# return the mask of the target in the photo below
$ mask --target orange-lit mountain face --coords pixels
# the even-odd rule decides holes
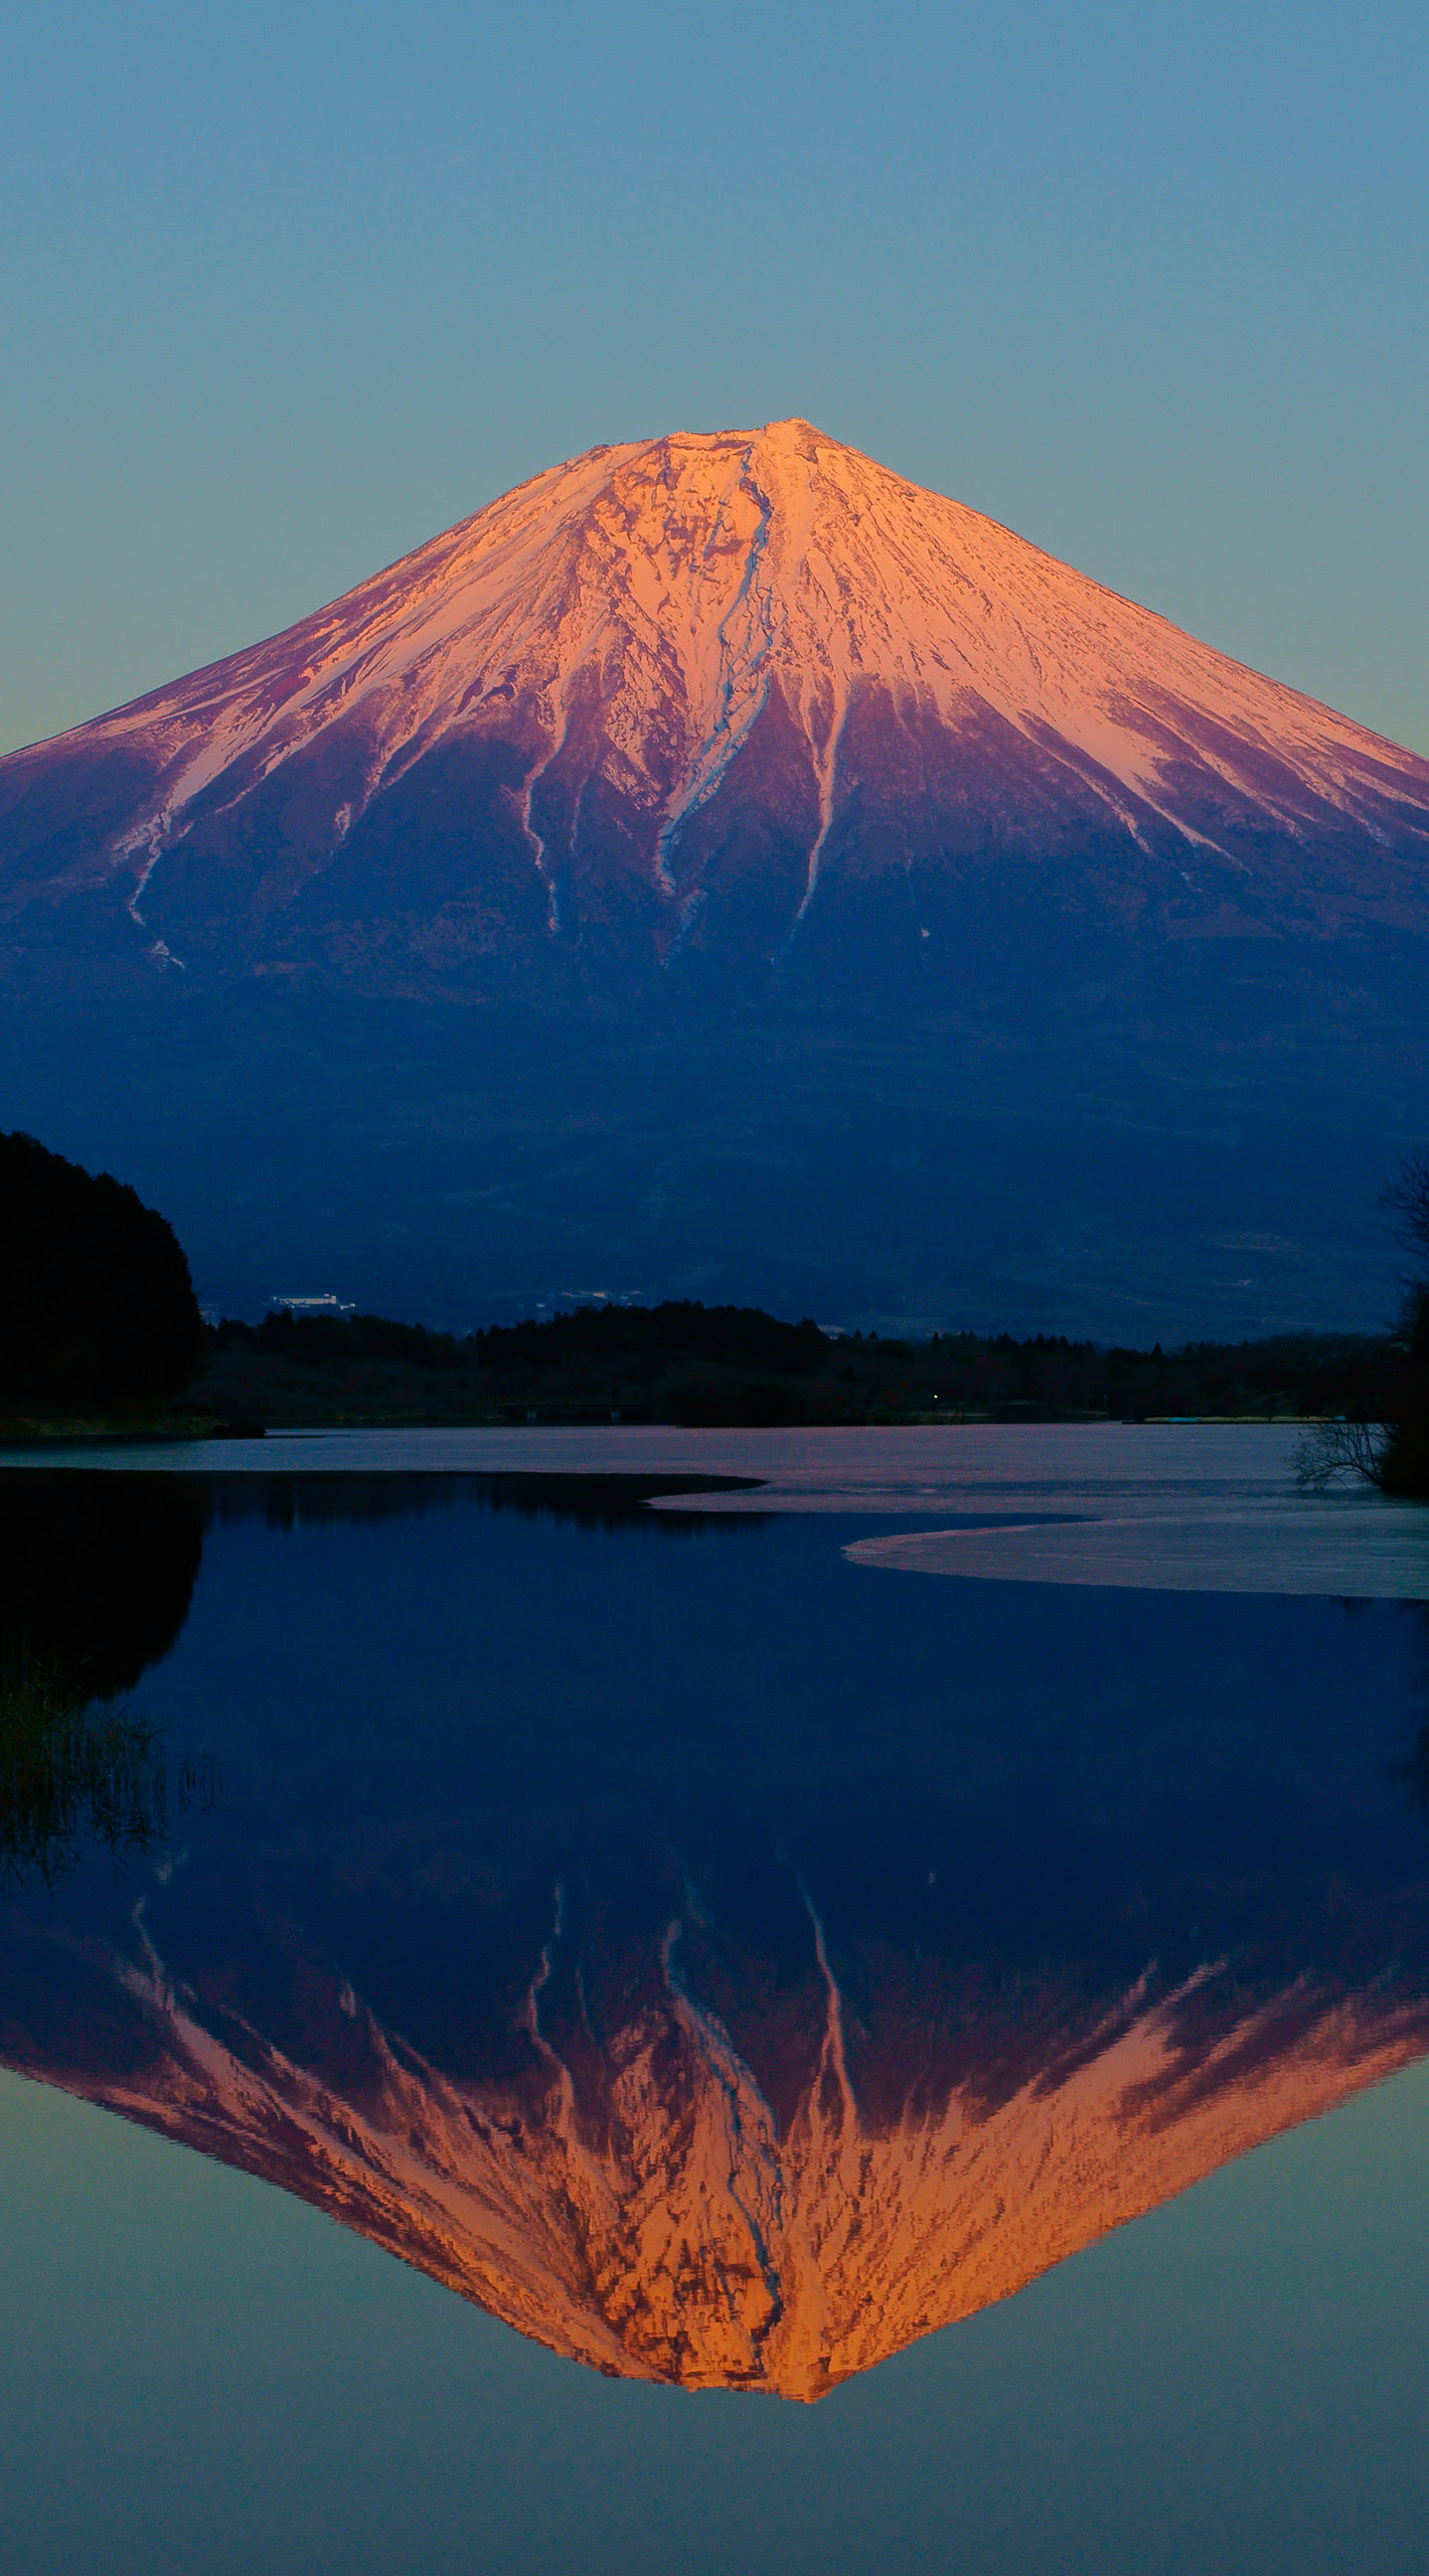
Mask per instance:
[[[977,2311],[1246,2151],[1429,2050],[1429,2002],[1388,1985],[1361,1996],[1301,1979],[1248,2003],[1221,1963],[1160,1994],[1154,1978],[1072,2013],[1054,1992],[1023,1994],[1019,2017],[963,2036],[949,2081],[947,2035],[909,2009],[905,1974],[889,1964],[863,2044],[878,2056],[879,2108],[861,2101],[840,1993],[814,1925],[823,1999],[802,2042],[790,2042],[791,1996],[772,2007],[757,2053],[781,2069],[779,2110],[723,2021],[686,1984],[672,1925],[655,1975],[625,2024],[562,2053],[542,2030],[545,1951],[525,1999],[526,2070],[484,2081],[443,2072],[379,2019],[345,1981],[303,1968],[304,2028],[273,2041],[221,1999],[175,1978],[142,1927],[129,1960],[82,1965],[73,1943],[51,1960],[42,2049],[6,2047],[8,2061],[299,2195],[550,2348],[613,2375],[814,2399],[929,2332]],[[31,2004],[22,1978],[11,2028]]]
[[[585,979],[707,961],[742,984],[839,956],[893,972],[901,955],[942,981],[966,976],[968,926],[990,904],[1054,923],[1068,915],[1170,938],[1429,927],[1429,763],[1227,659],[981,518],[791,420],[750,433],[683,435],[599,450],[545,473],[282,635],[0,765],[0,886],[13,937],[67,938],[211,970],[302,969],[370,990],[465,989],[500,973],[573,963]]]

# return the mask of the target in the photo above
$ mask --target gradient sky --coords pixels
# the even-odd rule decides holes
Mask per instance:
[[[12,17],[0,62],[0,748],[48,734],[284,625],[538,469],[596,442],[800,414],[917,480],[951,493],[1227,650],[1429,751],[1425,105],[1429,18],[1421,4],[1124,6],[1120,0],[1004,0],[1004,6],[733,0],[719,11],[531,0],[520,10],[417,0],[215,7],[65,0]]]

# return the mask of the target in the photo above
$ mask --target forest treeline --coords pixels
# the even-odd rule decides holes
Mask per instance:
[[[921,1340],[825,1333],[814,1321],[787,1322],[758,1310],[680,1301],[653,1306],[594,1306],[459,1337],[374,1316],[309,1316],[278,1310],[256,1325],[228,1320],[206,1334],[207,1368],[197,1392],[221,1414],[275,1424],[370,1421],[610,1422],[714,1426],[908,1422],[943,1419],[1136,1421],[1185,1415],[1257,1418],[1335,1414],[1380,1418],[1393,1406],[1407,1365],[1405,1348],[1389,1335],[1293,1335],[1236,1344],[1195,1343],[1173,1352],[1096,1345],[1059,1336],[940,1334]]]
[[[598,1304],[459,1336],[375,1315],[272,1312],[261,1322],[202,1323],[184,1254],[168,1222],[109,1174],[92,1175],[19,1133],[0,1136],[0,1418],[43,1433],[85,1418],[202,1430],[390,1424],[666,1424],[715,1427],[897,1423],[1296,1418],[1324,1426],[1303,1467],[1310,1483],[1349,1471],[1399,1493],[1429,1496],[1429,1152],[1410,1153],[1383,1195],[1387,1216],[1417,1263],[1397,1333],[1292,1334],[1236,1343],[1103,1347],[1065,1337],[940,1333],[918,1340],[826,1331],[808,1317],[793,1323],[753,1308],[674,1300],[654,1306]]]

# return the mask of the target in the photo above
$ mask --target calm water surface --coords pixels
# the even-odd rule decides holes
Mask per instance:
[[[578,1435],[298,1442],[0,1473],[0,1710],[7,1784],[0,1935],[4,2531],[16,2569],[539,2569],[1406,2570],[1423,2565],[1429,2250],[1429,1515],[1293,1497],[1280,1432],[1220,1434]]]

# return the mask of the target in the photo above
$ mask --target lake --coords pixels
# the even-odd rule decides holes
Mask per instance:
[[[1293,1435],[1280,1426],[969,1428],[924,1431],[389,1433],[0,1457],[0,2149],[5,2181],[0,2485],[8,2569],[235,2570],[972,2571],[1418,2570],[1429,2497],[1423,2427],[1429,2253],[1429,1511],[1293,1489]]]

